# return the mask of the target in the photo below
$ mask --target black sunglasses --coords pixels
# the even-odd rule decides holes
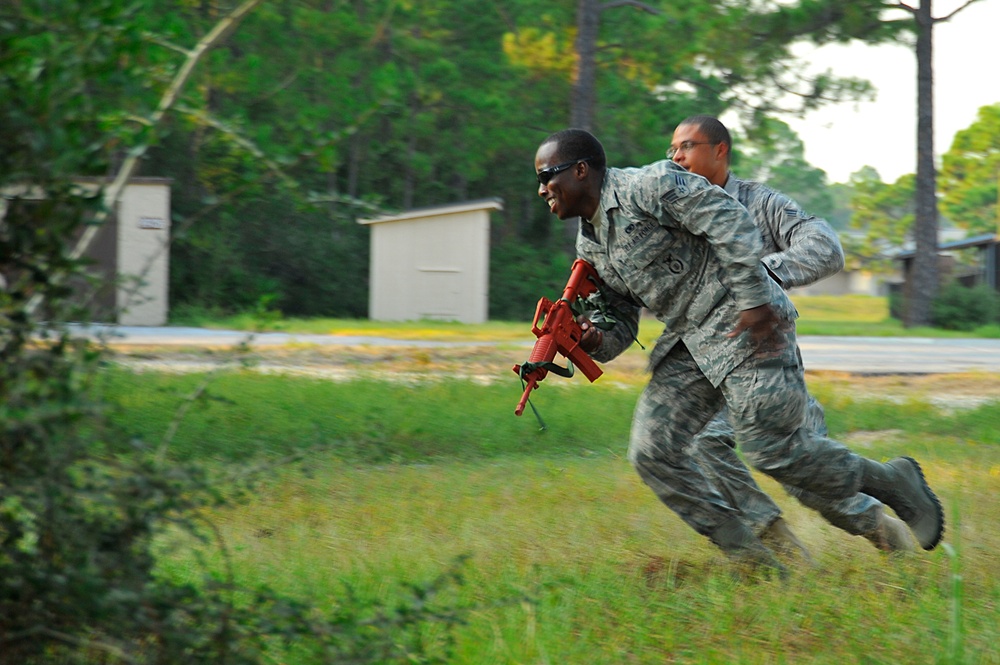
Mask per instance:
[[[567,162],[538,171],[536,175],[538,183],[542,185],[546,185],[557,174],[581,162],[588,162],[595,157],[588,157]]]

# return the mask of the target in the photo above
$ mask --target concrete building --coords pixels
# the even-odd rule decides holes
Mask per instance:
[[[374,320],[395,321],[428,319],[457,321],[464,323],[482,323],[488,320],[490,211],[503,209],[499,199],[485,199],[460,203],[416,209],[397,215],[357,220],[371,228],[369,318]]]

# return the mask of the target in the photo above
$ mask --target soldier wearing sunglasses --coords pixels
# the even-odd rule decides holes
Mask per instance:
[[[734,507],[703,457],[692,449],[692,440],[725,404],[738,441],[750,464],[784,484],[821,497],[829,503],[849,499],[862,491],[895,509],[925,549],[935,548],[944,533],[943,509],[914,460],[905,456],[882,463],[859,456],[841,444],[805,426],[808,397],[795,337],[795,309],[760,261],[764,244],[747,210],[724,191],[669,160],[637,168],[607,168],[602,144],[586,131],[571,128],[547,137],[534,156],[539,194],[559,219],[581,218],[576,247],[578,256],[594,265],[605,285],[603,293],[618,321],[606,331],[582,322],[586,331],[580,344],[598,362],[609,362],[634,341],[641,306],[650,310],[665,326],[650,356],[651,379],[639,400],[633,418],[628,457],[642,479],[666,506],[735,559],[786,572],[781,564]]]

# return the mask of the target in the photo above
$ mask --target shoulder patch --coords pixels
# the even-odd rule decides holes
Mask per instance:
[[[680,199],[686,197],[690,193],[689,184],[688,185],[686,174],[677,173],[673,175],[672,184],[668,179],[668,184],[673,185],[663,194],[662,199],[670,203],[675,203]]]

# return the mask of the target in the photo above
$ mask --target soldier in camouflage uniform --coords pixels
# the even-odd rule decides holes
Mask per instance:
[[[667,156],[691,172],[703,176],[738,200],[748,211],[760,231],[764,248],[763,265],[773,279],[784,288],[808,285],[841,271],[844,264],[843,252],[836,234],[826,221],[806,213],[792,199],[760,183],[738,179],[730,173],[731,153],[731,135],[716,117],[700,115],[687,118],[676,127]],[[760,489],[734,451],[735,435],[724,407],[695,438],[696,445],[705,455],[715,479],[752,529],[766,541],[784,542],[807,552],[785,525],[779,507]],[[805,505],[817,511],[832,524],[854,535],[862,535],[880,549],[894,551],[915,549],[905,525],[885,513],[880,502],[864,493],[835,503],[788,485],[786,490]],[[807,408],[807,426],[825,436],[827,432],[822,406],[810,395]]]
[[[651,380],[638,401],[633,419],[628,458],[644,481],[682,519],[734,558],[784,570],[708,475],[702,458],[693,447],[694,438],[725,403],[744,454],[753,466],[782,483],[816,494],[831,502],[845,500],[862,491],[889,505],[900,515],[925,549],[936,547],[944,531],[943,509],[914,460],[903,456],[882,464],[859,456],[841,444],[804,427],[808,397],[795,338],[795,308],[759,262],[763,248],[760,235],[746,209],[720,189],[669,160],[630,169],[607,168],[603,146],[587,131],[571,129],[547,137],[534,156],[539,194],[560,219],[581,217],[576,253],[594,265],[605,284],[604,294],[618,321],[607,331],[588,325],[580,344],[596,361],[607,362],[623,352],[635,338],[641,305],[651,310],[666,327],[650,354]]]

